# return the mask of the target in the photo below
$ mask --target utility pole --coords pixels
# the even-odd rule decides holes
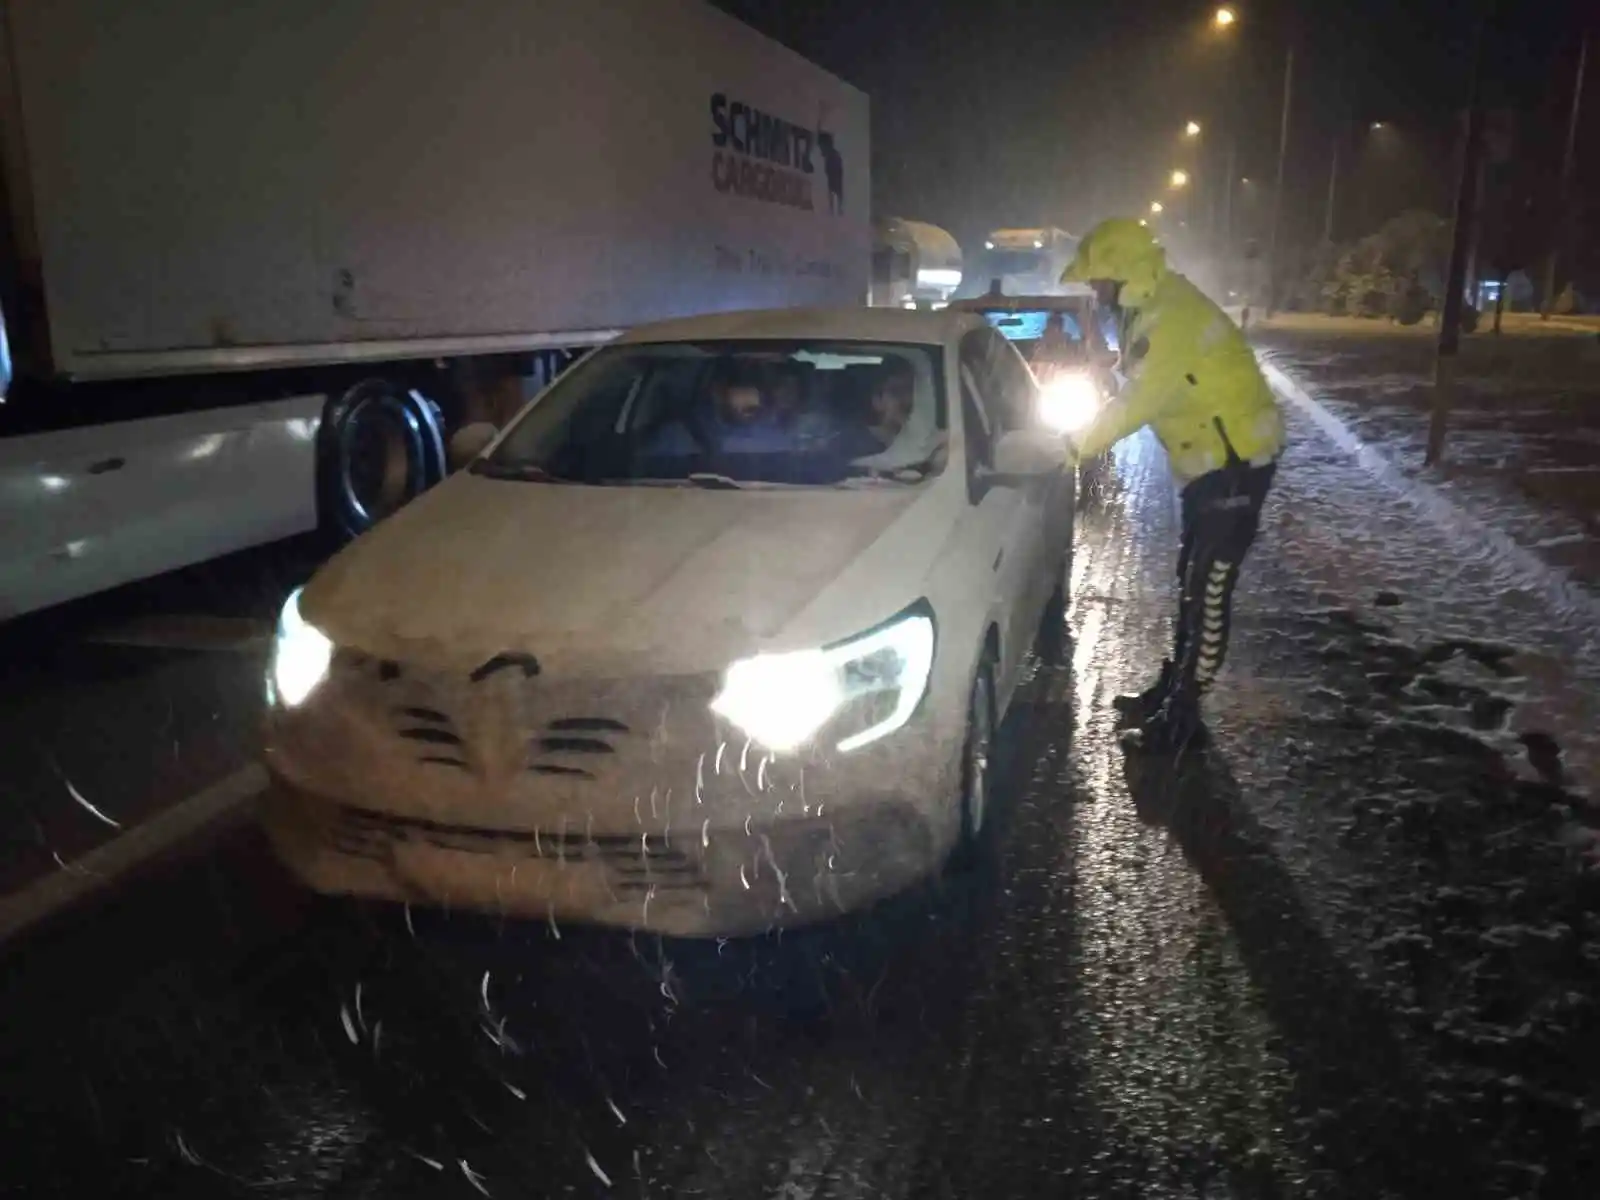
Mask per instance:
[[[1335,208],[1338,171],[1339,167],[1340,137],[1336,136],[1333,143],[1323,236],[1324,243],[1331,245],[1334,240]]]
[[[1222,219],[1224,245],[1227,253],[1231,255],[1233,247],[1233,198],[1236,185],[1237,155],[1237,134],[1230,131],[1227,153]]]
[[[1582,93],[1587,60],[1588,36],[1586,32],[1581,40],[1562,166],[1558,188],[1557,215],[1552,225],[1551,244],[1546,260],[1540,312],[1541,320],[1548,320],[1553,310],[1557,259],[1568,218],[1571,178],[1574,167],[1576,139],[1579,127]]]
[[[1453,238],[1436,353],[1434,391],[1424,465],[1432,466],[1442,460],[1449,412],[1453,401],[1454,384],[1457,373],[1465,275],[1475,220],[1475,207],[1484,141],[1484,117],[1481,99],[1481,74],[1489,24],[1494,12],[1494,0],[1485,0],[1473,51],[1464,144],[1461,159],[1454,218]]]
[[[1286,54],[1277,174],[1270,228],[1267,261],[1267,292],[1265,316],[1270,319],[1275,311],[1277,272],[1277,251],[1279,242],[1291,105],[1294,57],[1292,42]]]
[[[1479,301],[1478,266],[1482,237],[1489,154],[1486,145],[1482,148],[1477,164],[1468,250],[1464,272],[1464,290],[1471,299],[1472,306],[1476,309]],[[1483,137],[1487,143],[1487,131]]]

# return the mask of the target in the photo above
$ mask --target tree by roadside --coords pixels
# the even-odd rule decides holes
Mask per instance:
[[[1330,315],[1389,316],[1411,325],[1442,301],[1450,244],[1449,222],[1442,216],[1414,209],[1390,219],[1377,232],[1341,246],[1325,245],[1313,260],[1310,270],[1297,292],[1306,307],[1318,307]]]

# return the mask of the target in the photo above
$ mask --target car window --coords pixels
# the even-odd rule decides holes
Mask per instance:
[[[1036,388],[1033,375],[1019,351],[1002,337],[990,335],[991,371],[995,385],[992,394],[993,407],[1001,432],[1031,427],[1036,421]]]
[[[1081,341],[1084,335],[1078,314],[1063,310],[994,308],[981,311],[984,318],[1007,340],[1014,343],[1032,343],[1042,337],[1049,319],[1054,315],[1060,315],[1064,333],[1073,341]]]
[[[971,366],[964,362],[960,369],[960,386],[962,413],[962,426],[965,443],[965,462],[969,501],[976,505],[984,495],[980,477],[983,471],[992,468],[994,461],[993,452],[994,434],[990,419]]]
[[[993,451],[994,431],[989,410],[982,397],[981,389],[970,366],[963,364],[962,374],[963,427],[967,449],[968,463],[988,466],[993,464]]]
[[[969,334],[963,345],[963,362],[970,366],[988,416],[988,426],[995,433],[1027,427],[1033,423],[1035,410],[1033,377],[1022,357],[1004,338],[988,329]]]
[[[941,469],[946,426],[939,348],[914,344],[766,340],[615,345],[599,351],[559,381],[511,427],[494,451],[472,467],[479,474],[606,486],[637,484],[828,486],[857,476],[887,474],[913,484]]]
[[[961,345],[959,370],[963,430],[969,499],[976,504],[982,495],[979,477],[981,471],[992,467],[996,424],[988,398],[987,373],[987,339],[980,330],[964,337]]]

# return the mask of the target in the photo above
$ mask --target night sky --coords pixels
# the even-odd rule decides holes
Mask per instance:
[[[1275,162],[1285,46],[1296,46],[1296,78],[1286,196],[1290,235],[1312,238],[1321,232],[1332,146],[1340,138],[1346,171],[1336,213],[1341,237],[1368,232],[1387,216],[1413,205],[1449,213],[1458,112],[1466,101],[1476,5],[1468,0],[1262,0],[1236,5],[1240,20],[1226,36],[1210,29],[1211,5],[1154,0],[952,0],[867,4],[857,0],[717,0],[720,6],[863,88],[872,98],[876,213],[926,219],[948,227],[968,246],[991,227],[1053,223],[1078,233],[1105,214],[1141,211],[1158,196],[1168,168],[1183,165],[1214,181],[1221,176],[1229,125],[1237,131],[1236,174],[1269,186]],[[1485,79],[1488,100],[1516,110],[1518,176],[1530,181],[1555,172],[1577,50],[1578,9],[1552,0],[1501,0]],[[1591,66],[1584,143],[1598,141],[1600,85]],[[1263,210],[1268,191],[1242,187],[1237,219],[1248,229],[1252,195]],[[1207,126],[1202,147],[1184,146],[1181,126],[1192,117]],[[1379,119],[1388,126],[1375,137],[1368,126]],[[1595,153],[1583,165],[1592,178]],[[1189,202],[1204,207],[1204,191]]]

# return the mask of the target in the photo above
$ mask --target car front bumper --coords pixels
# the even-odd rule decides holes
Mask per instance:
[[[273,781],[262,806],[262,821],[281,859],[313,890],[561,922],[591,922],[685,936],[730,936],[827,919],[903,888],[937,866],[954,842],[961,724],[928,700],[910,724],[885,739],[847,754],[804,751],[781,758],[761,752],[709,713],[712,678],[563,684],[547,680],[511,682],[493,699],[426,686],[408,672],[381,681],[332,679],[305,710],[270,717],[267,760]]]

